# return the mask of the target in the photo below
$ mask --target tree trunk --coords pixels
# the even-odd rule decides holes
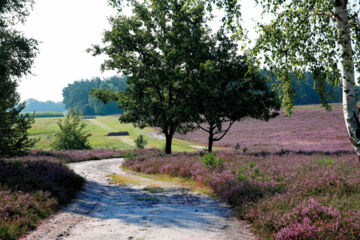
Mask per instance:
[[[214,138],[213,133],[213,129],[211,126],[209,131],[208,146],[208,152],[212,152],[213,142],[213,136]]]
[[[351,142],[357,154],[360,159],[360,125],[358,116],[357,101],[355,81],[355,77],[353,57],[353,52],[350,34],[350,29],[348,23],[348,17],[347,0],[336,0],[336,22],[338,34],[338,41],[341,54],[341,63],[340,63],[343,88],[343,110],[345,121],[346,126],[349,136]]]
[[[171,147],[172,149],[172,142],[173,134],[165,134],[166,140],[165,153],[167,154],[171,154],[172,150]]]

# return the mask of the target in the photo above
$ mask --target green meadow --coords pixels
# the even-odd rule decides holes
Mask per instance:
[[[140,135],[143,135],[148,142],[146,146],[153,148],[163,148],[165,141],[162,134],[155,130],[156,129],[148,128],[142,129],[136,128],[131,124],[120,124],[117,116],[96,116],[96,118],[90,119],[82,119],[87,125],[86,132],[91,134],[89,141],[92,148],[115,149],[123,150],[124,149],[132,149],[136,148],[134,140]],[[49,150],[54,132],[58,130],[57,121],[61,118],[36,118],[35,123],[29,132],[31,137],[39,139],[34,148],[45,150]],[[173,139],[173,151],[196,151],[205,146],[200,144],[184,140],[177,139]],[[105,136],[110,132],[128,132],[130,136]]]

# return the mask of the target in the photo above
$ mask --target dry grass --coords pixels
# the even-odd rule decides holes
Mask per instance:
[[[176,188],[181,188],[189,190],[191,192],[199,193],[211,196],[214,196],[213,190],[211,188],[201,184],[189,178],[173,177],[163,174],[154,174],[150,175],[142,173],[138,173],[128,169],[122,168],[124,170],[131,173],[131,175],[107,175],[112,179],[114,183],[124,185],[128,185],[145,186],[144,190],[153,193],[158,193],[166,191],[167,189]]]

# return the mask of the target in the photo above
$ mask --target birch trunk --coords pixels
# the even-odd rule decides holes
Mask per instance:
[[[360,160],[360,125],[358,116],[357,101],[356,92],[355,77],[353,57],[353,52],[351,39],[350,34],[350,29],[348,23],[348,17],[347,0],[336,0],[336,22],[338,34],[338,39],[339,47],[341,54],[341,60],[340,64],[343,88],[343,110],[345,121],[346,126],[349,136],[351,142]]]

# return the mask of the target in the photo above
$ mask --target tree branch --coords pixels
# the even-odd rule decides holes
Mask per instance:
[[[207,129],[202,127],[199,123],[196,123],[199,128],[206,132],[207,132],[211,131]]]
[[[230,121],[230,123],[228,127],[225,131],[222,132],[224,132],[222,136],[217,138],[214,138],[213,141],[219,141],[224,138],[224,137],[230,129],[231,127],[234,123],[234,121]]]

